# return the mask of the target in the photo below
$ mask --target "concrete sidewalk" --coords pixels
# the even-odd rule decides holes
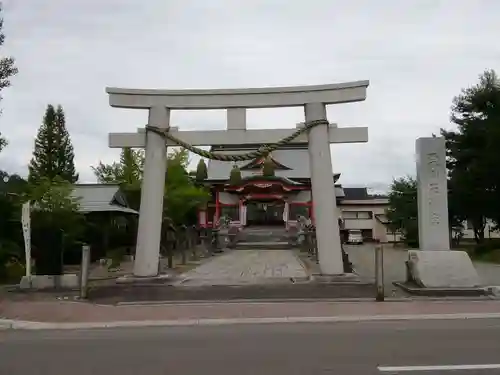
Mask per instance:
[[[191,303],[167,305],[121,305],[117,306],[99,305],[82,302],[61,301],[57,302],[2,302],[0,306],[0,328],[29,329],[65,329],[144,326],[161,326],[268,323],[360,321],[379,320],[462,319],[481,318],[500,318],[500,301],[488,300],[477,301],[467,300],[445,301],[416,301],[372,302],[291,302]]]

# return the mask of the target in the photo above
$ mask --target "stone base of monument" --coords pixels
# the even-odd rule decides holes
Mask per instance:
[[[116,281],[117,284],[132,284],[136,285],[143,284],[163,284],[172,282],[175,278],[174,274],[167,273],[163,273],[155,276],[145,277],[138,276],[132,275],[125,275],[117,278]]]
[[[411,294],[435,296],[462,296],[483,295],[488,294],[486,288],[482,287],[479,277],[469,256],[465,251],[430,251],[408,250],[407,273],[407,281],[395,284]]]
[[[19,288],[24,290],[31,289],[37,290],[46,289],[72,289],[79,288],[80,284],[79,276],[76,274],[66,274],[62,275],[41,275],[23,276],[19,284]]]

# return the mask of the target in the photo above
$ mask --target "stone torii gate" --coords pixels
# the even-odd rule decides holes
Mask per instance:
[[[292,133],[297,129],[274,129],[246,130],[246,108],[292,107],[304,106],[306,124],[318,120],[323,122],[297,137],[296,142],[308,143],[311,177],[320,269],[323,275],[343,275],[343,266],[331,158],[330,143],[352,143],[368,141],[368,129],[364,127],[338,128],[336,124],[327,124],[326,119],[326,105],[362,101],[366,99],[366,90],[370,81],[358,81],[338,84],[307,86],[263,88],[199,90],[163,90],[106,88],[111,107],[123,108],[144,109],[149,111],[148,125],[163,129],[169,129],[170,134],[194,146],[249,144],[256,145],[276,143]],[[135,277],[154,277],[158,275],[158,267],[163,207],[164,181],[167,165],[167,146],[176,146],[174,142],[152,131],[145,132],[141,129],[136,133],[109,133],[109,147],[114,148],[145,148],[145,160],[134,271]],[[175,110],[188,110],[225,109],[227,113],[227,130],[219,131],[182,131],[170,126],[170,111]]]

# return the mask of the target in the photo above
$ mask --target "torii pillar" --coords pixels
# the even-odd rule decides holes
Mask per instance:
[[[246,108],[293,107],[304,107],[306,122],[317,120],[326,120],[326,105],[361,101],[366,100],[367,80],[337,84],[309,86],[240,89],[194,90],[149,90],[110,88],[106,89],[112,107],[150,110],[148,124],[168,129],[170,110],[227,109],[228,131],[179,131],[175,128],[169,128],[174,135],[195,146],[218,144],[223,145],[245,144],[258,146],[277,142],[291,133],[295,129],[246,130]],[[298,137],[294,142],[308,143],[313,197],[320,269],[323,275],[343,275],[343,264],[330,150],[329,143],[355,143],[368,141],[368,129],[364,127],[339,128],[334,124],[313,127],[309,132]],[[158,268],[163,208],[164,180],[167,166],[166,147],[176,145],[153,132],[140,131],[136,133],[120,133],[110,134],[110,147],[120,148],[129,147],[146,149],[136,253],[134,267],[134,277],[153,277],[158,275]]]

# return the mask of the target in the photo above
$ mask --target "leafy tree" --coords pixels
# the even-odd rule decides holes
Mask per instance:
[[[14,58],[10,57],[4,57],[0,59],[0,91],[10,86],[11,85],[10,78],[18,73],[18,69],[15,66],[15,62]],[[5,40],[5,36],[3,32],[3,18],[0,18],[0,46],[3,46]],[[0,3],[0,12],[2,12],[2,3]]]
[[[0,59],[0,92],[11,85],[10,78],[18,73],[18,69],[15,67],[15,60],[11,57],[4,57]],[[5,38],[3,31],[3,18],[0,18],[0,47],[4,44]],[[0,152],[7,144],[7,142],[0,132]],[[0,2],[0,12],[2,12],[2,5]],[[2,98],[0,94],[0,101]]]
[[[205,205],[209,198],[208,192],[204,189],[197,186],[192,178],[187,171],[189,160],[189,153],[186,149],[176,150],[168,156],[168,163],[165,184],[165,197],[164,206],[165,216],[168,216],[175,223],[179,224],[192,223],[196,223],[196,214],[199,207]]]
[[[187,171],[189,160],[189,154],[187,150],[181,149],[168,153],[167,170],[165,181],[164,214],[169,217],[176,223],[183,223],[186,221],[191,221],[195,218],[196,208],[206,203],[209,194],[203,189],[195,185],[194,179]],[[123,149],[119,163],[107,164],[100,163],[97,167],[92,168],[99,182],[104,183],[121,183],[126,192],[135,192],[136,199],[128,201],[134,209],[139,209],[140,203],[140,190],[143,176],[144,156],[143,151],[136,151],[129,149]]]
[[[91,167],[99,183],[115,183],[120,184],[127,198],[129,204],[133,209],[138,210],[140,205],[140,192],[142,180],[144,161],[144,150],[136,150],[129,148],[122,149],[119,162],[115,162],[111,164],[105,164],[101,162],[95,167]]]
[[[20,221],[21,205],[25,195],[27,182],[17,175],[10,175],[4,171],[0,171],[0,281],[9,279],[9,265],[14,259],[19,266],[24,258],[22,231]]]
[[[441,134],[446,138],[447,156],[447,166],[449,171],[450,187],[450,203],[459,218],[469,220],[473,225],[475,240],[479,243],[484,240],[484,230],[487,218],[491,218],[499,223],[500,219],[500,157],[498,146],[500,142],[500,83],[496,74],[493,70],[487,70],[481,75],[477,84],[473,86],[462,90],[461,94],[454,98],[452,108],[451,121],[457,125],[457,130],[449,131],[441,129]]]
[[[58,215],[65,215],[69,212],[78,212],[79,208],[78,199],[74,197],[72,193],[74,189],[73,185],[67,181],[61,178],[56,176],[53,180],[48,178],[43,178],[37,182],[39,183],[32,186],[29,197],[36,206],[36,210],[51,213],[56,217]]]
[[[95,167],[91,167],[97,179],[101,183],[115,183],[126,184],[140,187],[140,184],[142,180],[143,167],[144,163],[144,150],[135,150],[131,148],[124,148],[121,152],[119,162],[115,162],[111,164],[105,164],[101,162]]]
[[[6,147],[8,143],[6,139],[3,137],[2,136],[0,132],[0,152]]]
[[[403,235],[403,241],[408,245],[414,247],[418,247],[418,214],[417,191],[417,181],[412,177],[407,176],[399,179],[395,179],[390,187],[389,200],[389,208],[385,211],[389,222],[389,228],[394,232],[400,231]]]
[[[47,107],[43,120],[43,123],[39,129],[36,140],[32,159],[29,165],[29,182],[37,182],[44,178],[54,181],[56,177],[74,184],[78,179],[74,163],[74,151],[69,134],[66,128],[64,110],[60,105],[55,109],[50,103]]]
[[[195,176],[196,177],[196,181],[201,182],[207,179],[208,177],[207,165],[206,164],[204,160],[205,159],[200,159],[200,161],[198,163]]]
[[[36,184],[32,185],[29,194],[29,198],[32,203],[32,238],[34,258],[36,259],[36,270],[38,274],[58,275],[63,273],[63,256],[64,250],[72,247],[82,237],[84,228],[84,217],[79,211],[79,201],[73,194],[73,185],[57,176],[53,179],[45,178],[39,179]]]

